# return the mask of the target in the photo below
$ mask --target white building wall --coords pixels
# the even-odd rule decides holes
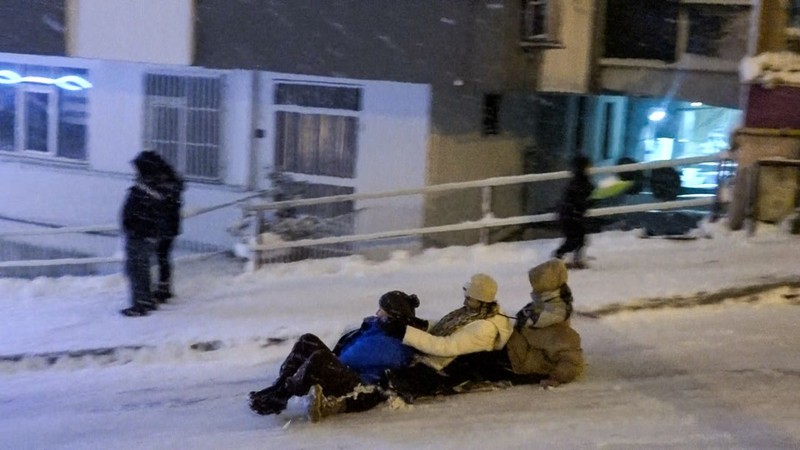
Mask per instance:
[[[379,192],[423,187],[425,183],[431,95],[429,86],[405,83],[371,82],[365,85],[363,131],[359,144],[358,179],[357,192]],[[368,200],[357,203],[356,208],[366,208],[358,217],[358,228],[368,232],[418,227],[422,225],[424,216],[424,198],[420,195],[393,198],[388,209],[386,200]]]
[[[232,201],[267,185],[266,176],[274,160],[274,114],[272,89],[275,79],[355,83],[363,88],[363,108],[359,116],[360,124],[356,178],[306,177],[309,181],[355,187],[357,194],[420,187],[424,186],[430,110],[430,88],[425,85],[377,81],[324,79],[262,72],[256,84],[253,72],[228,70],[225,74],[222,136],[223,178],[217,183],[188,181],[184,209],[191,211]],[[87,158],[86,162],[70,162],[51,159],[38,161],[11,153],[0,153],[0,216],[67,226],[113,225],[118,223],[120,208],[133,178],[133,169],[130,162],[142,148],[145,104],[144,77],[149,70],[164,73],[191,73],[202,69],[83,59],[0,54],[0,61],[85,68],[93,85],[89,92]],[[381,201],[362,202],[355,207],[366,209],[358,216],[357,232],[416,227],[422,225],[423,205],[421,195],[398,199],[390,208],[380,206]],[[183,239],[219,246],[230,246],[234,240],[225,229],[240,217],[240,209],[232,207],[188,219],[184,224]],[[266,130],[266,137],[253,139],[255,127]],[[253,102],[254,93],[258,93],[258,102]]]
[[[166,64],[182,64],[187,65],[192,63],[194,43],[194,2],[190,0],[66,0],[66,36],[67,54],[75,57],[105,59]]]
[[[424,187],[429,133],[431,91],[428,85],[383,81],[339,79],[272,73],[263,73],[260,82],[260,104],[259,127],[266,130],[266,137],[256,144],[260,152],[257,159],[259,178],[262,187],[269,187],[265,183],[267,175],[274,165],[275,141],[273,93],[276,82],[296,81],[307,83],[336,83],[359,87],[363,90],[362,109],[359,114],[358,152],[355,179],[299,174],[293,174],[295,179],[309,182],[351,187],[358,193],[372,193]],[[365,233],[421,226],[424,214],[423,197],[418,195],[386,200],[371,200],[356,202],[355,209],[360,211],[357,216],[356,233]]]

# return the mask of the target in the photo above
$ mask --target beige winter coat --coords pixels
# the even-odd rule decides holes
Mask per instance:
[[[572,381],[582,373],[584,365],[580,335],[568,325],[567,321],[542,328],[525,327],[521,332],[515,329],[508,341],[506,347],[513,371],[518,374],[542,374],[559,383],[567,383]]]

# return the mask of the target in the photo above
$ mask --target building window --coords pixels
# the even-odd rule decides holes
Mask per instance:
[[[483,109],[482,132],[483,136],[497,135],[501,134],[499,118],[502,95],[495,93],[493,94],[485,94],[483,101]]]
[[[558,44],[560,40],[560,17],[558,9],[559,2],[555,2],[548,0],[522,0],[521,17],[521,41],[523,46],[530,45],[551,45]]]
[[[749,23],[749,7],[743,6],[708,5],[691,5],[686,8],[688,19],[688,39],[686,45],[686,53],[728,59],[740,59],[740,49],[746,46],[746,33]]]
[[[652,0],[608,0],[606,9],[605,40],[604,58],[650,59],[668,62],[674,62],[676,58],[677,33],[679,6],[678,1]]]
[[[145,146],[156,151],[188,178],[203,180],[218,180],[221,176],[221,148],[220,144],[222,81],[222,77],[147,74],[145,79],[146,95],[146,105]]]
[[[44,66],[0,64],[0,151],[11,152],[26,156],[60,158],[82,161],[86,159],[87,113],[88,96],[87,91],[91,86],[87,78],[87,70],[81,69]]]
[[[800,0],[791,0],[789,6],[789,10],[788,14],[789,24],[788,26],[791,28],[796,28],[800,29]]]
[[[361,92],[359,88],[335,86],[303,84],[280,83],[276,85],[274,101],[276,106],[275,125],[275,166],[278,170],[313,175],[323,175],[344,178],[355,178],[359,121],[358,113],[361,109]]]

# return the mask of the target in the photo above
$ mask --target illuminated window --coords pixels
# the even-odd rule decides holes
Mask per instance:
[[[215,180],[221,177],[220,169],[221,151],[220,141],[222,82],[221,77],[171,75],[161,74],[147,74],[145,79],[146,101],[145,147],[152,148],[160,154],[180,172],[186,176],[195,179]]]
[[[361,89],[352,87],[330,86],[284,83],[276,85],[275,96],[276,111],[275,166],[278,170],[314,175],[323,175],[344,178],[354,178],[357,154],[357,142],[359,122],[358,113],[361,108]]]
[[[81,69],[27,65],[8,65],[0,63],[0,151],[11,152],[27,156],[62,158],[73,160],[86,160],[87,102],[87,90],[92,87],[87,78],[87,70]]]

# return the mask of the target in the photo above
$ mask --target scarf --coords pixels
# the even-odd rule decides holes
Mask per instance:
[[[164,199],[163,195],[154,188],[145,183],[141,178],[136,180],[136,187],[143,191],[149,196],[154,198],[159,201]]]
[[[448,313],[438,321],[430,331],[430,334],[437,336],[447,336],[464,326],[474,321],[491,318],[499,313],[499,305],[495,302],[490,303],[482,303],[478,310],[470,309],[464,306]]]

